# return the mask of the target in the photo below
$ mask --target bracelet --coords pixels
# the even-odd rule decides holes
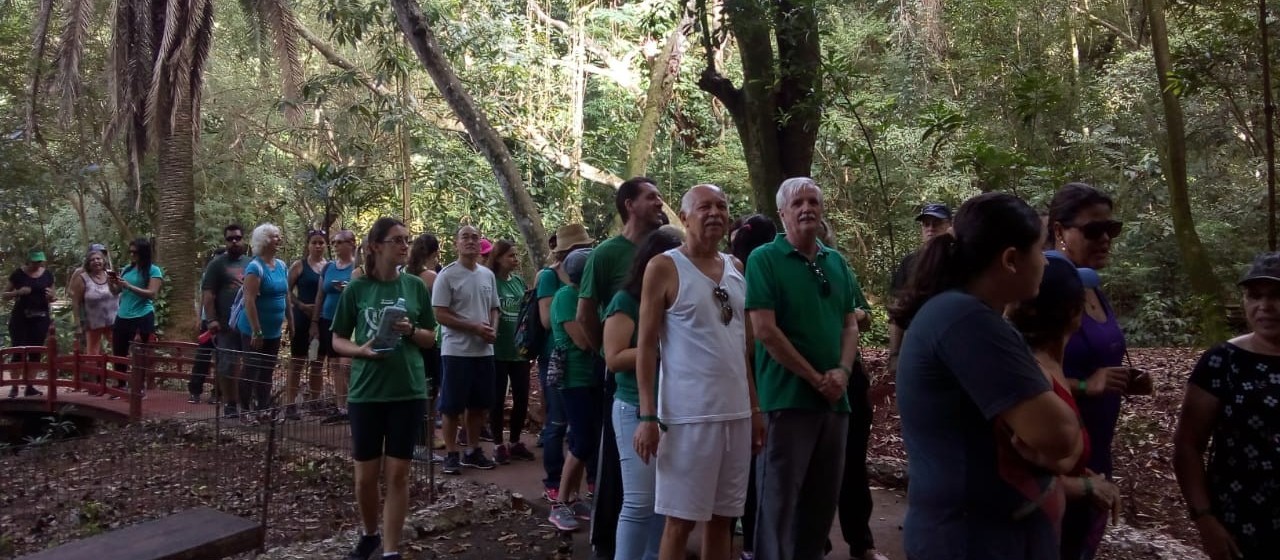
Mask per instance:
[[[255,330],[252,336],[255,338],[263,338],[264,333],[260,330]]]
[[[1077,386],[1076,388],[1078,393],[1082,395],[1087,395],[1087,381],[1082,379],[1077,381]]]
[[[1091,497],[1093,494],[1093,484],[1091,480],[1088,476],[1081,476],[1084,486],[1085,497]]]
[[[655,415],[637,415],[637,419],[641,422],[659,422],[659,417]]]

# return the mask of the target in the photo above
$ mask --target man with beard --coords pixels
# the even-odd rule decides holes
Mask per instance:
[[[236,294],[242,284],[245,268],[251,260],[247,255],[242,226],[232,223],[224,227],[225,252],[211,261],[206,267],[202,279],[202,309],[206,322],[206,330],[213,334],[219,353],[216,368],[216,384],[220,398],[225,404],[225,414],[231,417],[237,417],[239,401],[235,368],[238,364],[241,347],[240,334],[228,323]]]
[[[663,201],[654,180],[646,177],[634,177],[620,185],[615,196],[615,205],[623,224],[622,232],[606,240],[593,250],[585,269],[580,287],[576,321],[585,331],[593,353],[599,355],[602,345],[604,311],[626,281],[636,249],[648,234],[664,224]],[[588,472],[595,473],[596,485],[589,485],[589,491],[595,495],[592,510],[592,528],[590,540],[598,557],[612,558],[614,554],[617,520],[622,504],[621,470],[611,418],[611,407],[614,390],[612,379],[607,379],[602,404],[602,436],[596,465],[588,465]],[[605,366],[601,357],[595,366],[602,373]]]
[[[757,342],[755,357],[756,380],[760,393],[760,407],[768,427],[764,448],[757,460],[758,507],[754,551],[757,558],[772,560],[818,560],[824,556],[824,543],[831,527],[841,490],[851,400],[868,407],[866,378],[854,375],[858,348],[857,304],[854,276],[843,256],[817,241],[822,229],[823,194],[812,179],[800,177],[784,180],[775,197],[785,232],[752,253],[747,271],[747,306]],[[851,550],[858,558],[868,550]]]
[[[697,522],[705,522],[701,558],[724,559],[729,557],[732,521],[744,511],[751,455],[764,439],[747,352],[750,320],[744,314],[746,285],[739,260],[717,250],[726,233],[729,220],[727,199],[719,187],[705,184],[692,187],[682,199],[680,217],[686,228],[686,243],[653,258],[646,267],[639,311],[640,320],[637,343],[637,385],[639,393],[639,423],[634,440],[637,455],[646,463],[656,455],[655,513],[667,516],[659,555],[662,560],[684,560],[689,536]],[[656,397],[654,389],[659,361],[661,366]]]

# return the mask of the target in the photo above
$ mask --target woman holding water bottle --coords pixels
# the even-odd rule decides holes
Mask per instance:
[[[342,293],[332,323],[332,341],[335,352],[353,359],[348,403],[355,465],[355,493],[363,531],[350,557],[366,558],[381,545],[385,559],[399,560],[398,547],[407,510],[409,467],[426,407],[426,381],[421,349],[433,347],[435,320],[427,290],[420,277],[398,271],[407,262],[412,238],[402,222],[385,216],[375,222],[369,234],[364,274],[352,280]],[[385,516],[380,534],[378,523],[379,501],[379,472],[386,468]]]

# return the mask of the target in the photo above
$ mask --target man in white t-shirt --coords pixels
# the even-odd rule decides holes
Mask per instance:
[[[493,405],[495,380],[494,349],[500,304],[493,272],[478,263],[481,235],[475,227],[467,225],[458,229],[455,240],[458,259],[440,271],[433,286],[432,303],[437,319],[442,328],[442,377],[438,409],[444,415],[443,428],[447,454],[441,470],[447,474],[460,474],[463,467],[491,470],[495,463],[486,456],[479,446],[479,438],[487,411]],[[465,412],[467,433],[471,435],[472,450],[463,455],[458,448],[457,437],[459,421]]]
[[[746,290],[740,261],[717,250],[730,224],[727,198],[715,185],[697,185],[683,196],[679,215],[688,232],[684,245],[653,258],[646,267],[641,297],[637,352],[637,384],[640,392],[639,423],[634,440],[637,453],[645,463],[656,456],[655,512],[667,516],[660,552],[661,560],[683,560],[690,533],[698,522],[705,522],[701,558],[729,558],[732,521],[743,514],[752,455],[763,444],[763,424],[748,363],[748,319],[743,310]],[[661,349],[661,373],[656,400],[653,388]]]

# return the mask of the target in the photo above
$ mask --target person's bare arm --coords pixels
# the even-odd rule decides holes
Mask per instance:
[[[657,415],[655,383],[657,372],[659,335],[663,327],[670,293],[676,290],[673,281],[678,281],[674,263],[669,256],[660,255],[653,258],[646,266],[639,312],[640,321],[637,339],[636,373],[639,397],[639,414],[642,418],[632,442],[640,459],[647,464],[656,453],[659,437],[657,423],[654,419]]]
[[[584,351],[589,351],[589,341],[586,334],[576,320],[562,323],[563,328],[575,346]]]
[[[607,368],[611,371],[634,371],[636,367],[636,348],[631,346],[631,340],[636,328],[636,323],[631,317],[623,313],[616,313],[605,319],[603,338],[604,355]]]
[[[1029,461],[1058,474],[1064,474],[1073,469],[1083,451],[1082,429],[1077,415],[1066,403],[1052,391],[1045,391],[1017,403],[998,416],[999,420],[1005,424],[1012,433],[1014,447]]]
[[[85,286],[82,274],[73,274],[68,283],[68,291],[70,295],[70,302],[72,309],[72,323],[75,328],[79,328],[82,326],[80,320]]]
[[[899,354],[903,340],[904,330],[891,321],[888,326],[889,341],[888,342],[888,355],[887,374],[891,377],[896,376]]]
[[[434,310],[437,321],[442,325],[449,328],[473,334],[479,335],[483,326],[480,322],[468,321],[460,317],[449,308],[442,306],[434,306]]]
[[[289,267],[287,275],[287,307],[291,303],[300,309],[305,312],[310,313],[309,305],[305,302],[298,301],[295,294],[297,287],[297,282],[302,272],[302,267],[307,266],[302,259],[296,261]]]
[[[860,332],[864,332],[870,330],[872,322],[870,313],[863,309],[857,308],[854,313],[857,326]]]
[[[147,288],[143,288],[135,286],[130,283],[122,281],[123,288],[132,292],[136,295],[144,299],[154,299],[159,292],[162,284],[162,278],[153,276],[149,280]]]
[[[550,329],[550,307],[553,297],[543,297],[538,300],[539,314],[539,318],[544,329]]]
[[[824,373],[816,370],[795,348],[777,325],[775,311],[771,309],[753,309],[748,311],[754,338],[762,343],[769,354],[784,368],[789,372],[800,377],[822,393],[826,380]]]
[[[1174,436],[1174,451],[1173,464],[1177,480],[1188,508],[1193,511],[1208,511],[1211,505],[1211,501],[1208,489],[1204,461],[1212,431],[1217,422],[1221,409],[1221,402],[1209,392],[1195,385],[1188,385],[1182,405],[1179,419]]]
[[[575,320],[583,328],[587,335],[591,347],[587,350],[595,353],[601,346],[602,328],[598,314],[599,309],[597,300],[593,298],[579,297]]]
[[[766,430],[754,377],[754,336],[750,313],[744,313],[743,319],[744,325],[744,359],[751,411],[752,433],[752,453],[757,454],[763,450]],[[744,264],[734,257],[733,262],[739,273],[744,273]]]
[[[845,392],[848,384],[849,377],[852,373],[854,364],[859,350],[860,333],[856,312],[845,315],[843,328],[841,334],[841,355],[839,367],[828,371],[826,375],[829,379],[826,397],[833,402],[840,399]]]
[[[262,330],[258,314],[256,299],[259,294],[261,285],[261,277],[257,275],[253,275],[245,274],[242,285],[244,312],[253,336],[258,338]]]
[[[215,331],[223,326],[218,322],[218,316],[216,310],[216,295],[214,291],[205,289],[201,293],[201,305],[202,311],[206,319],[206,323]]]
[[[19,289],[11,282],[7,284],[7,289],[0,296],[7,300],[12,299],[17,297],[22,294],[18,293]]]

